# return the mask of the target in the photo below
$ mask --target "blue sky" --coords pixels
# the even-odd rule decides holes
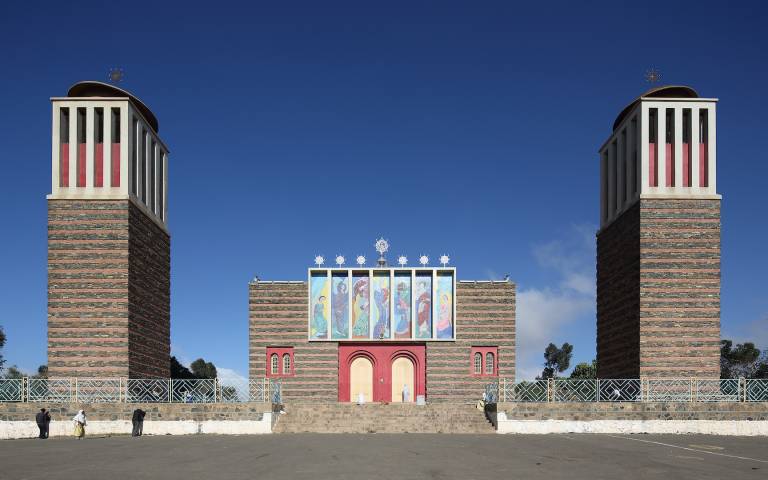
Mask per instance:
[[[594,235],[598,221],[598,148],[607,137],[617,112],[647,88],[642,74],[652,66],[662,73],[662,83],[689,84],[703,96],[718,97],[718,189],[722,196],[722,336],[768,345],[768,266],[765,186],[768,170],[765,152],[768,8],[761,2],[635,2],[631,5],[575,2],[378,2],[260,2],[222,3],[157,3],[150,8],[130,8],[114,2],[83,4],[58,2],[45,6],[14,2],[0,4],[0,125],[2,180],[0,255],[0,321],[8,337],[4,358],[30,371],[46,361],[46,198],[50,188],[50,96],[64,96],[70,84],[87,79],[105,80],[110,67],[125,69],[124,86],[150,106],[159,118],[161,136],[170,149],[169,223],[172,234],[172,349],[185,362],[201,356],[226,369],[247,373],[247,282],[256,275],[263,279],[303,279],[315,253],[373,256],[373,241],[381,234],[391,241],[393,254],[450,254],[462,280],[510,277],[518,284],[518,365],[522,377],[540,372],[543,351],[548,341],[575,343],[575,362],[594,358]]]

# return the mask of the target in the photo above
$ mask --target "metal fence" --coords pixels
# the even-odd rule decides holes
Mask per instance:
[[[486,385],[485,395],[489,402],[496,400],[500,402],[685,402],[768,402],[768,379],[700,379],[696,378],[676,379],[657,379],[653,378],[635,379],[553,379],[513,382],[502,378],[497,382]]]
[[[54,378],[48,379],[22,378],[20,379],[0,379],[0,402],[107,403],[220,403],[270,402],[280,398],[280,384],[265,378],[247,380],[219,379],[140,379],[114,378]]]

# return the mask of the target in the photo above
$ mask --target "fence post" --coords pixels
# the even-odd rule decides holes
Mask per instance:
[[[595,378],[596,394],[596,401],[599,402],[601,401],[600,392],[600,380],[598,377],[596,380]]]
[[[692,377],[690,379],[690,394],[689,401],[690,403],[694,403],[697,399],[697,390],[699,390],[695,387],[696,381],[697,380]]]
[[[78,398],[79,394],[78,389],[78,384],[77,377],[75,377],[74,380],[74,403],[79,403]]]
[[[502,377],[501,390],[499,397],[499,398],[502,402],[506,402],[506,377]]]
[[[739,377],[738,383],[739,401],[742,402],[746,402],[747,400],[747,392],[748,394],[747,385],[747,379],[743,377]]]
[[[173,403],[173,379],[171,378],[169,378],[168,383],[169,381],[168,398],[168,403]]]
[[[20,398],[21,402],[28,402],[29,397],[28,390],[28,377],[23,377],[22,380],[20,395],[22,397]]]
[[[548,402],[552,402],[554,401],[555,387],[554,378],[549,378],[547,381],[547,400]]]
[[[262,401],[265,403],[269,402],[270,397],[269,394],[269,387],[270,389],[269,381],[267,377],[264,377],[263,382],[262,394],[263,398]]]
[[[221,385],[219,381],[218,377],[214,378],[215,395],[215,399],[216,403],[221,403],[222,394],[221,389]]]
[[[649,387],[647,378],[646,378],[642,376],[640,378],[640,387],[641,391],[640,394],[641,402],[647,402],[649,397],[648,387],[649,389]]]

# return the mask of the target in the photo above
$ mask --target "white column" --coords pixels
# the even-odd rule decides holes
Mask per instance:
[[[717,194],[716,183],[716,117],[715,104],[711,103],[708,109],[708,175],[709,179],[707,193],[713,194]]]
[[[606,183],[608,171],[607,170],[608,166],[607,156],[607,152],[605,149],[599,153],[600,159],[600,202],[601,226],[607,221],[608,215],[608,195]]]
[[[656,175],[658,180],[656,185],[661,189],[666,188],[667,176],[672,172],[667,172],[666,165],[666,109],[659,106],[657,106],[657,137],[656,141],[657,157],[657,170]]]
[[[143,131],[143,124],[139,121],[137,124],[137,143],[136,150],[137,154],[136,163],[136,195],[138,200],[141,200],[142,196],[142,175],[144,175],[143,168],[143,158],[145,155],[146,150],[145,141],[145,135]]]
[[[694,193],[699,193],[700,189],[699,184],[699,134],[699,108],[697,107],[691,106],[691,175],[691,191]]]
[[[674,166],[675,170],[675,178],[674,187],[678,188],[683,186],[682,138],[683,138],[683,107],[676,107],[674,110],[675,119],[674,126],[674,156],[675,162]]]
[[[61,118],[60,107],[58,104],[54,103],[52,110],[52,149],[51,194],[56,195],[58,192],[59,187],[60,165],[60,116]]]
[[[86,176],[85,183],[86,191],[92,195],[95,184],[94,166],[95,140],[94,118],[95,116],[94,106],[88,106],[86,109],[86,162]]]
[[[635,135],[631,127],[632,124],[631,119],[626,123],[625,134],[624,136],[626,144],[624,150],[625,150],[624,175],[626,187],[625,195],[627,204],[631,203],[634,200],[633,195],[632,174],[633,162],[632,164],[633,154],[633,135]]]
[[[638,177],[639,187],[638,194],[641,195],[649,191],[649,180],[648,176],[649,168],[649,147],[648,142],[649,136],[648,121],[649,115],[647,106],[642,103],[638,117],[638,122],[640,133],[638,147],[639,149],[640,157]]]
[[[616,155],[616,180],[616,190],[617,200],[616,211],[619,212],[623,210],[624,202],[624,196],[625,194],[622,179],[625,174],[625,166],[626,156],[624,152],[625,146],[625,142],[621,133],[622,132],[617,132],[616,137],[617,146]]]
[[[164,151],[162,160],[163,176],[163,200],[162,219],[164,223],[166,222],[167,214],[168,183],[168,153]]]
[[[112,143],[111,131],[112,125],[112,107],[107,103],[103,108],[103,185],[104,189],[112,188],[112,167],[111,163]]]
[[[608,171],[608,178],[607,187],[608,191],[607,200],[608,200],[607,207],[607,219],[610,220],[615,217],[616,210],[614,206],[615,204],[614,191],[615,193],[614,184],[616,180],[616,162],[613,145],[615,138],[611,138],[608,145],[608,159],[607,163]]]

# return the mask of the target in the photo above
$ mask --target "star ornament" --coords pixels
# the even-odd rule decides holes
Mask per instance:
[[[108,73],[108,79],[111,83],[116,84],[120,83],[124,78],[124,72],[122,68],[111,68]]]
[[[314,260],[314,261],[317,265],[319,267],[324,264],[325,260],[323,256],[321,255],[317,255]]]
[[[444,267],[449,263],[450,259],[448,255],[444,254],[440,257],[440,262],[443,266]]]
[[[341,255],[337,255],[335,259],[336,263],[338,266],[342,266],[345,262],[345,257]]]
[[[398,257],[398,261],[399,265],[404,266],[406,266],[408,261],[407,257],[403,255],[402,255]]]
[[[651,83],[656,83],[660,81],[661,77],[661,75],[659,71],[654,68],[651,68],[645,71],[645,78],[646,82]]]
[[[385,254],[389,249],[389,245],[388,241],[383,238],[379,238],[374,245],[377,252],[381,255]]]
[[[426,266],[429,262],[429,257],[426,255],[421,255],[419,259],[419,262],[424,266]]]
[[[358,255],[356,259],[357,264],[361,266],[363,266],[365,263],[366,262],[366,258],[362,255]]]

